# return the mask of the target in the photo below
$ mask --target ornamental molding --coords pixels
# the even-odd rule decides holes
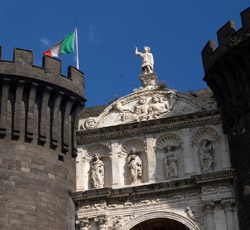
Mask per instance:
[[[133,151],[141,153],[145,152],[146,146],[146,145],[145,141],[144,141],[140,139],[136,138],[137,139],[132,139],[125,141],[122,145],[122,151],[128,154],[132,152]]]
[[[98,145],[94,145],[89,148],[88,149],[87,151],[89,156],[93,158],[96,154],[97,155],[102,158],[106,158],[111,154],[111,150],[106,146],[102,144],[96,144]]]
[[[178,147],[181,144],[181,140],[179,136],[173,133],[168,133],[170,134],[165,134],[161,136],[157,139],[156,144],[157,148],[162,149],[166,148],[166,146]]]
[[[182,199],[183,195],[180,196],[180,194],[188,193],[190,197],[195,197],[197,194],[197,189],[203,192],[208,193],[208,186],[209,184],[213,185],[216,189],[216,194],[218,190],[222,191],[224,190],[228,190],[228,183],[232,183],[231,182],[234,176],[234,170],[230,170],[226,171],[223,171],[211,173],[204,175],[191,176],[191,178],[184,179],[167,182],[162,182],[148,185],[148,184],[137,186],[133,186],[121,188],[117,189],[109,187],[84,191],[77,192],[73,194],[73,200],[80,205],[83,201],[87,205],[91,205],[89,204],[97,199],[105,201],[104,200],[108,199],[109,201],[113,199],[115,200],[120,199],[124,200],[128,198],[131,199],[136,199],[141,196],[142,200],[144,196],[148,197],[162,194],[162,195],[166,194],[171,195],[174,200],[178,199]]]
[[[189,228],[187,229],[194,230],[200,230],[200,228],[193,222],[187,218],[178,214],[171,212],[165,212],[161,211],[159,212],[152,212],[146,213],[132,220],[123,226],[120,230],[128,230],[132,228],[138,224],[147,220],[159,218],[165,218],[175,220],[182,223],[183,224]]]
[[[101,128],[97,129],[83,130],[77,132],[77,144],[79,145],[96,142],[123,138],[155,133],[178,130],[180,129],[189,128],[207,125],[212,125],[217,124],[222,122],[220,112],[220,110],[216,109],[214,110],[206,111],[167,118],[164,118],[152,120],[126,124]]]

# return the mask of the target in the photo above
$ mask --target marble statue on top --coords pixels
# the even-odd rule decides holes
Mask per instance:
[[[169,145],[165,148],[167,155],[166,154],[164,162],[165,168],[165,174],[166,179],[169,179],[178,177],[178,160],[175,153],[173,151],[174,147]]]
[[[128,163],[127,163],[129,171],[131,182],[131,184],[136,184],[141,182],[142,172],[142,162],[139,156],[137,155],[135,150],[132,150],[128,158]]]
[[[201,168],[202,172],[205,173],[209,171],[211,169],[213,169],[214,163],[213,149],[210,143],[207,139],[203,139],[201,142],[201,145],[198,151],[199,152]]]
[[[135,53],[136,55],[141,57],[142,58],[142,62],[141,67],[143,74],[146,74],[153,73],[154,67],[154,59],[152,53],[150,53],[150,47],[146,46],[145,46],[143,50],[143,53],[139,52],[138,53],[138,49],[139,48],[135,47]]]
[[[154,72],[154,59],[152,53],[150,53],[150,48],[147,46],[145,46],[143,50],[143,53],[139,52],[137,46],[135,49],[135,53],[136,55],[141,57],[142,61],[141,67],[142,73],[142,75],[139,75],[140,80],[144,88],[144,90],[154,89],[158,87],[157,86],[158,80],[156,75]]]
[[[104,184],[104,166],[103,162],[99,159],[99,155],[97,154],[96,154],[91,164],[91,179],[92,185],[94,189],[103,188]]]

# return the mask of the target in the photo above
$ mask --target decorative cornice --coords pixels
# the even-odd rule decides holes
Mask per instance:
[[[157,133],[167,131],[171,131],[173,130],[187,128],[200,126],[204,125],[215,124],[221,123],[220,109],[215,109],[211,110],[178,116],[165,118],[146,121],[132,123],[114,126],[112,126],[95,129],[79,131],[77,132],[78,140],[77,144],[80,145],[100,141],[110,140],[123,138],[128,136],[130,137],[152,133]]]
[[[229,170],[227,171],[223,171],[206,174],[205,175],[191,176],[191,178],[184,179],[167,182],[163,182],[151,184],[143,184],[139,186],[126,187],[122,188],[114,188],[114,189],[110,187],[99,189],[77,192],[73,194],[73,199],[76,203],[79,201],[94,200],[98,199],[99,200],[122,198],[130,198],[137,197],[145,195],[147,196],[151,194],[171,192],[196,189],[200,189],[203,184],[209,184],[218,183],[223,181],[229,182],[233,179],[234,175],[234,170]]]

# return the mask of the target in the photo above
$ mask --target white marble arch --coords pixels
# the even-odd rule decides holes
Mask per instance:
[[[150,213],[146,213],[130,221],[120,228],[120,230],[129,230],[138,224],[139,224],[150,219],[163,218],[175,220],[183,224],[189,228],[191,230],[200,230],[200,228],[193,222],[187,218],[178,214],[171,212],[148,212]]]

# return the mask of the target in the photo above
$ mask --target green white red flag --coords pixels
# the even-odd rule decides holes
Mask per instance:
[[[74,44],[76,40],[76,53],[77,65],[77,69],[79,69],[79,63],[78,52],[77,29],[75,29],[74,32],[70,33],[55,45],[43,53],[45,55],[53,57],[59,57],[63,55],[61,54],[65,54],[74,52]]]

